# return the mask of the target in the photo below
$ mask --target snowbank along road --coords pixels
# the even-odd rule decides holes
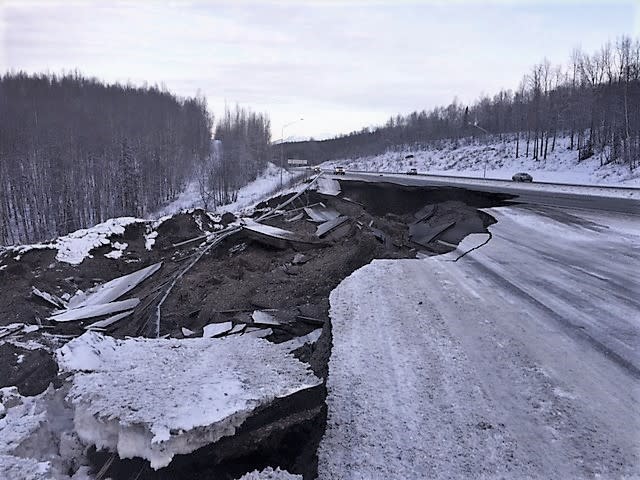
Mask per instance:
[[[640,327],[638,286],[640,282],[640,235],[637,217],[553,208],[516,206],[486,209],[498,222],[490,227],[491,239],[485,234],[471,235],[453,253],[417,260],[376,260],[348,277],[331,295],[333,349],[329,365],[327,430],[319,448],[319,479],[430,478],[637,478],[640,474]]]

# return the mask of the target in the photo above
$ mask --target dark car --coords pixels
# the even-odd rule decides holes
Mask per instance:
[[[531,183],[533,181],[533,177],[528,173],[524,172],[520,172],[515,174],[512,176],[512,181],[517,182],[527,182]]]

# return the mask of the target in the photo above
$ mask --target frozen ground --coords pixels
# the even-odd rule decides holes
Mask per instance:
[[[487,240],[486,234],[469,238],[456,253],[421,260],[375,261],[346,278],[331,295],[333,346],[328,379],[328,426],[319,450],[319,477],[323,479],[418,478],[637,478],[640,466],[640,344],[639,305],[636,285],[640,284],[640,238],[635,217],[548,208],[509,207],[486,210],[499,221],[491,227],[492,240],[454,262],[463,253]]]
[[[521,158],[515,159],[515,141],[504,142],[496,141],[488,143],[473,143],[472,139],[461,139],[458,147],[452,142],[445,143],[439,148],[434,147],[416,150],[409,147],[399,151],[389,152],[380,155],[325,162],[322,167],[341,165],[351,170],[390,172],[405,172],[414,167],[421,173],[437,175],[483,177],[486,169],[486,179],[510,179],[515,172],[530,172],[536,181],[558,183],[593,185],[601,184],[606,185],[616,184],[640,187],[640,169],[630,173],[628,167],[616,164],[600,166],[600,158],[596,156],[578,163],[576,150],[567,150],[569,138],[559,138],[554,152],[549,151],[547,160],[536,161],[523,156],[524,144],[521,140]],[[409,154],[415,155],[413,159],[404,159]]]

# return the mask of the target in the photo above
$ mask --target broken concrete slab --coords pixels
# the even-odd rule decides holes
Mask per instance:
[[[460,243],[467,235],[481,233],[486,233],[485,221],[482,217],[483,212],[478,212],[478,216],[472,216],[456,221],[455,225],[442,233],[437,239],[441,241],[456,245]]]
[[[433,226],[427,224],[422,222],[414,223],[409,226],[410,238],[414,243],[428,248],[431,241],[448,229],[454,226],[456,222],[447,222]]]
[[[68,398],[74,406],[74,422],[76,433],[85,444],[116,452],[122,458],[140,457],[148,460],[153,470],[169,465],[175,455],[189,453],[231,435],[260,408],[321,384],[321,380],[287,351],[285,347],[246,335],[214,339],[136,339],[118,340],[93,332],[88,332],[73,340],[56,352],[61,370],[73,373],[72,383]]]
[[[436,213],[437,206],[433,204],[427,204],[415,213],[414,215],[416,219],[416,223],[426,221]]]
[[[320,177],[317,181],[317,192],[325,195],[336,196],[341,193],[341,187],[339,182],[335,180],[328,178]]]
[[[228,332],[233,328],[232,322],[224,322],[220,323],[215,323],[207,325],[203,328],[203,338],[211,338],[218,335]]]
[[[271,313],[264,311],[257,310],[252,313],[252,318],[254,323],[266,325],[279,325],[282,323],[276,319]]]
[[[316,342],[319,338],[322,333],[322,328],[317,328],[308,334],[300,337],[295,337],[289,341],[283,342],[283,345],[286,345],[290,350],[294,350],[303,346],[306,344],[312,344]]]
[[[81,320],[124,311],[134,309],[141,301],[137,298],[133,298],[127,300],[119,301],[98,305],[89,305],[64,311],[60,313],[48,317],[48,320],[59,322],[65,322]]]
[[[90,289],[85,292],[79,292],[70,299],[68,303],[68,308],[73,309],[86,306],[104,304],[111,302],[117,299],[130,291],[160,269],[162,261],[134,272],[130,274],[119,277]]]
[[[242,323],[238,323],[240,324],[236,324],[228,333],[229,335],[243,332],[245,330],[246,326],[246,324]]]
[[[321,224],[317,227],[316,234],[320,238],[324,236],[350,219],[345,216],[341,216],[334,219]]]
[[[340,216],[339,212],[331,208],[328,208],[319,205],[312,207],[305,207],[304,210],[309,217],[309,220],[313,222],[322,223],[332,220]]]
[[[33,286],[32,289],[32,293],[36,296],[45,301],[49,304],[59,309],[63,309],[67,308],[67,303],[60,298],[55,295],[44,292]]]
[[[262,328],[246,327],[244,335],[249,336],[251,336],[255,338],[264,338],[268,336],[273,334],[273,330],[270,328]]]
[[[104,329],[114,324],[132,314],[134,310],[129,310],[109,317],[103,320],[98,321],[84,327],[87,330],[91,330]]]
[[[290,242],[300,244],[313,244],[318,242],[311,238],[307,238],[291,231],[259,223],[246,217],[243,221],[243,231],[251,238],[262,243],[279,248],[287,248]]]
[[[181,327],[181,332],[184,337],[189,337],[194,335],[195,333],[195,332],[185,327]]]

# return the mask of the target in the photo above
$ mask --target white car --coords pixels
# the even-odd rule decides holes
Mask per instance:
[[[345,175],[346,173],[345,168],[340,166],[336,166],[335,168],[334,166],[334,174],[337,175]]]

